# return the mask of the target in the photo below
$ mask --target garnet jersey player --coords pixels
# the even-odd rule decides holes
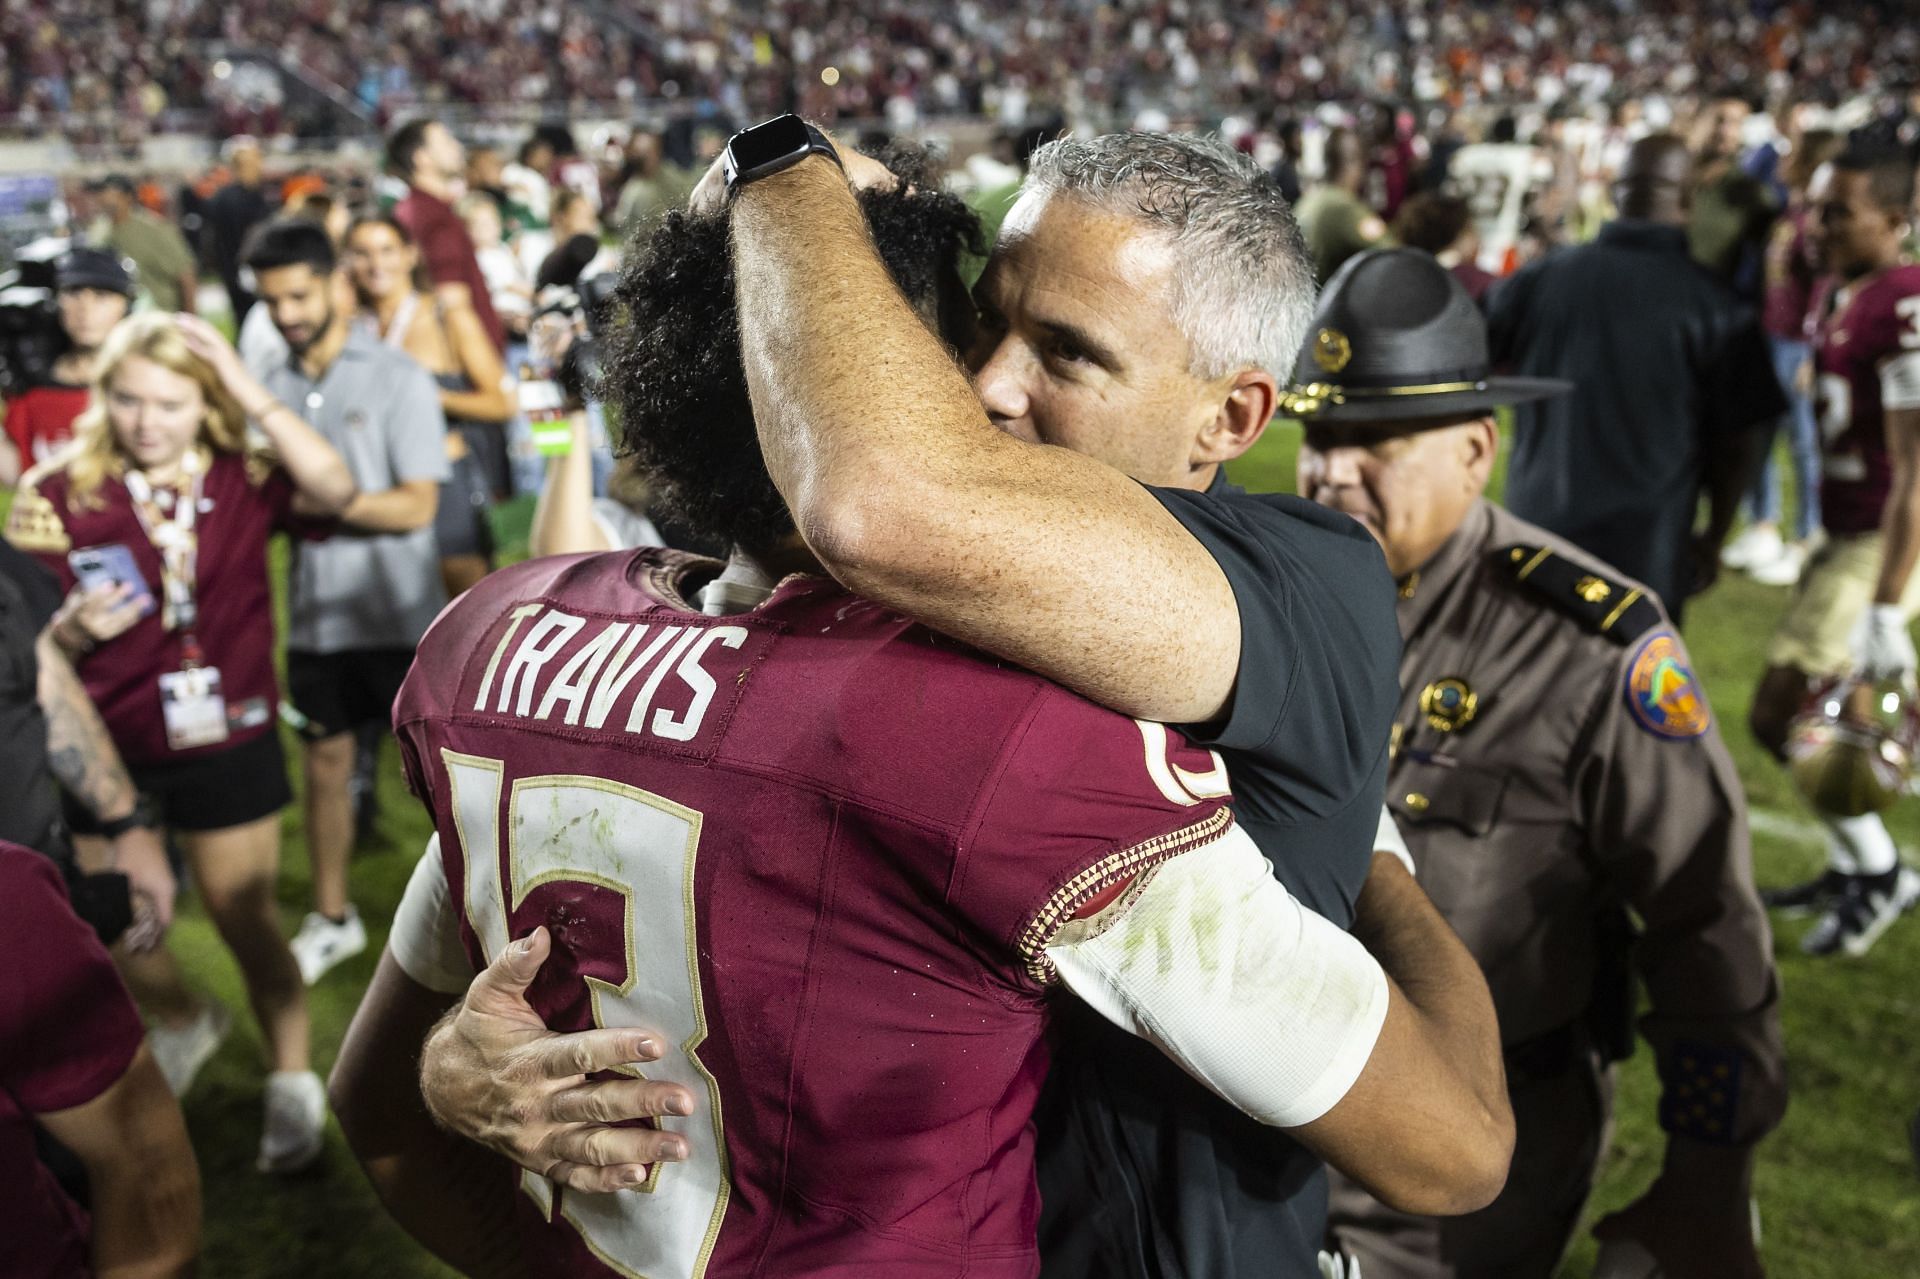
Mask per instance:
[[[652,1025],[677,1047],[647,1073],[694,1090],[687,1162],[659,1165],[647,1187],[587,1196],[526,1176],[524,1258],[535,1271],[554,1274],[1031,1275],[1037,1267],[1030,1114],[1047,1062],[1041,1036],[1053,990],[1062,984],[1128,1030],[1148,1036],[1228,1099],[1271,1124],[1305,1124],[1341,1098],[1365,1064],[1387,1009],[1385,976],[1355,940],[1293,904],[1225,807],[1225,775],[1217,757],[944,639],[814,577],[790,577],[755,608],[710,618],[690,604],[717,566],[655,551],[537,561],[487,578],[446,613],[425,639],[394,713],[409,779],[433,810],[439,852],[421,865],[389,940],[394,959],[420,986],[456,995],[501,948],[544,923],[556,949],[529,998],[551,1028]]]
[[[1917,603],[1914,567],[1920,556],[1920,268],[1903,262],[1903,246],[1914,193],[1914,168],[1904,156],[1849,152],[1817,172],[1810,193],[1813,243],[1832,275],[1814,310],[1815,399],[1823,446],[1822,518],[1829,538],[1807,563],[1788,611],[1768,647],[1768,666],[1754,699],[1753,726],[1762,743],[1783,754],[1789,724],[1816,682],[1856,673],[1869,680],[1912,679],[1916,659],[1907,628]],[[1830,836],[1829,867],[1813,882],[1764,894],[1775,907],[1823,913],[1801,944],[1811,954],[1862,953],[1920,896],[1920,874],[1902,866],[1887,826],[1876,812],[1850,816],[1821,812]]]

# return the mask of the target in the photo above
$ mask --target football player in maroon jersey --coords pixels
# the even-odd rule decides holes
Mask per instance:
[[[397,713],[413,780],[434,807],[440,849],[424,858],[335,1076],[335,1103],[349,1137],[403,1223],[455,1263],[652,1274],[1035,1273],[1030,1112],[1044,1060],[1037,1036],[1061,983],[1262,1122],[1291,1127],[1395,1200],[1453,1212],[1483,1200],[1502,1178],[1510,1132],[1484,987],[1390,855],[1362,895],[1360,932],[1390,966],[1426,967],[1411,999],[1346,935],[1287,896],[1245,835],[1199,829],[1225,820],[1220,760],[846,594],[818,573],[759,459],[735,335],[725,222],[674,217],[656,235],[623,290],[634,335],[611,368],[623,429],[681,518],[746,549],[725,567],[652,551],[546,560],[490,578],[430,632]],[[584,1122],[615,1112],[660,1115],[667,1132],[583,1126],[556,1134],[527,1180],[532,1251],[506,1237],[512,1184],[424,1119],[408,1066],[428,1025],[496,954],[473,999],[525,990],[546,1025],[659,1028],[569,1041],[575,1078],[608,1064],[659,1060],[643,1082],[556,1098]],[[874,241],[925,322],[940,316],[969,220],[949,198],[922,187],[862,199]],[[639,1161],[639,1194],[579,1195],[582,1174],[617,1150]],[[1344,994],[1355,979],[1387,993],[1378,1016]],[[553,1066],[531,1057],[511,1072],[529,1084]],[[1100,946],[1103,958],[1082,970],[1079,946]]]
[[[1907,627],[1920,598],[1914,569],[1920,558],[1920,268],[1903,257],[1915,187],[1914,164],[1901,153],[1877,155],[1853,150],[1818,171],[1810,191],[1814,243],[1831,275],[1814,307],[1815,407],[1822,437],[1821,517],[1828,539],[1811,558],[1773,639],[1751,710],[1752,729],[1763,744],[1784,757],[1789,724],[1816,683],[1854,672],[1869,681],[1914,681],[1915,651]],[[1809,954],[1864,954],[1895,919],[1920,899],[1920,874],[1902,863],[1884,821],[1876,811],[1850,817],[1821,811],[1829,836],[1829,868],[1809,883],[1764,894],[1770,905],[1787,910],[1823,913],[1801,944]]]

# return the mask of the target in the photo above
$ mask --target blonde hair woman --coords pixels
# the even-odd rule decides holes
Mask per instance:
[[[336,451],[291,409],[273,400],[216,330],[194,317],[147,313],[122,321],[99,351],[91,404],[77,422],[74,442],[23,478],[6,535],[55,571],[70,595],[52,624],[54,637],[71,657],[153,815],[182,845],[208,912],[239,965],[271,1058],[259,1167],[278,1172],[307,1164],[320,1152],[325,1090],[310,1069],[305,990],[275,907],[280,809],[291,799],[276,728],[275,641],[266,557],[268,538],[303,514],[336,515],[356,496],[353,477]],[[154,1051],[175,1090],[182,1093],[225,1031],[225,1013],[190,993],[165,945],[143,954],[121,953],[122,969],[155,1021]],[[98,865],[105,844],[84,820],[74,822],[80,860]],[[249,448],[249,420],[264,437],[265,448]]]

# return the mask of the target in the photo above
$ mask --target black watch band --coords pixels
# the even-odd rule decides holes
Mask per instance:
[[[107,838],[116,839],[133,829],[142,828],[151,829],[156,825],[144,798],[137,802],[131,813],[118,819],[102,820],[98,823],[99,832]]]
[[[822,155],[845,169],[835,148],[820,130],[796,115],[788,113],[736,133],[729,141],[723,156],[723,173],[729,194],[747,184],[780,172],[815,154]]]

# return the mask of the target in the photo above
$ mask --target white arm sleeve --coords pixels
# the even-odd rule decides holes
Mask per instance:
[[[1404,865],[1409,875],[1418,876],[1409,848],[1400,832],[1389,808],[1383,805],[1380,816],[1374,848],[1375,852],[1384,852],[1392,854]]]
[[[1069,988],[1116,1025],[1153,1043],[1212,1091],[1263,1123],[1293,1128],[1321,1117],[1345,1096],[1369,1059],[1389,1008],[1388,983],[1381,967],[1359,942],[1291,897],[1246,833],[1236,826],[1216,841],[1158,866],[1138,894],[1127,894],[1101,915],[1066,925],[1045,952]]]
[[[1883,410],[1896,411],[1920,408],[1920,350],[1900,352],[1881,365],[1879,371]]]
[[[403,971],[418,984],[439,994],[463,995],[476,974],[462,944],[436,835],[432,836],[414,870],[397,909],[388,940],[388,948]]]

